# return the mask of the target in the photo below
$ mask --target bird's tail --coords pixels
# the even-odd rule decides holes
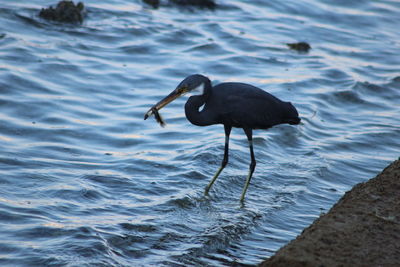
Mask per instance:
[[[287,107],[285,110],[284,122],[289,124],[291,125],[295,125],[299,124],[301,120],[298,113],[297,109],[292,105],[293,104],[289,102],[285,102],[287,103]]]

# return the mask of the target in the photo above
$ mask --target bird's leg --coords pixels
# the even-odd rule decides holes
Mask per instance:
[[[224,157],[221,166],[216,173],[205,189],[205,195],[207,195],[211,187],[228,162],[228,158],[229,142],[229,138],[232,127],[224,125],[225,133],[225,140]]]
[[[249,168],[249,172],[247,177],[246,182],[244,186],[240,200],[242,203],[244,200],[244,198],[251,179],[254,171],[255,170],[256,162],[253,150],[252,131],[252,129],[250,128],[244,128],[245,133],[248,139],[250,151],[251,161]]]

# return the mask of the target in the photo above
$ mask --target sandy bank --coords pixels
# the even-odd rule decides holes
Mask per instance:
[[[329,212],[323,215],[307,228],[294,240],[276,252],[274,256],[263,262],[260,266],[400,266],[400,160],[396,160],[387,167],[376,177],[364,183],[357,184],[352,190],[348,192],[333,206]]]

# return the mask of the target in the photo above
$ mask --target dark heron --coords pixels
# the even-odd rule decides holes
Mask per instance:
[[[229,82],[219,84],[215,86],[211,86],[211,81],[203,75],[196,74],[187,77],[179,84],[175,90],[155,105],[145,114],[144,119],[154,114],[159,122],[163,123],[158,111],[172,101],[188,92],[194,92],[197,94],[190,97],[185,105],[185,113],[188,120],[193,124],[199,126],[206,126],[216,124],[223,124],[225,132],[225,144],[224,155],[221,166],[205,189],[206,195],[215,181],[228,162],[229,137],[231,132],[232,127],[243,128],[249,143],[251,161],[247,178],[242,192],[240,201],[243,201],[255,168],[256,162],[253,150],[252,133],[253,129],[268,129],[279,124],[286,124],[296,125],[300,123],[300,119],[296,108],[289,102],[284,102],[259,88],[245,83]]]

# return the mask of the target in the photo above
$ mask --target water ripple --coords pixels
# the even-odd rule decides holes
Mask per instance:
[[[1,266],[198,266],[253,266],[295,237],[322,212],[326,212],[337,199],[355,184],[374,176],[389,162],[398,157],[400,134],[399,112],[400,60],[398,53],[399,44],[397,28],[400,5],[394,1],[291,1],[285,3],[265,1],[218,1],[218,7],[213,11],[163,4],[156,10],[138,1],[121,0],[87,4],[87,17],[82,25],[68,25],[45,21],[37,16],[44,3],[35,0],[28,3],[4,3],[0,10],[0,178]],[[229,162],[207,197],[202,191],[221,164],[224,147],[223,126],[198,127],[191,125],[184,116],[184,99],[177,100],[161,111],[168,125],[161,129],[153,118],[143,121],[143,115],[150,106],[175,88],[182,78],[193,73],[204,73],[215,82],[238,81],[254,84],[296,105],[303,122],[297,127],[283,125],[267,131],[255,131],[254,140],[257,165],[244,205],[238,203],[250,161],[246,138],[242,130],[234,129],[231,136]],[[286,43],[308,41],[312,48],[307,54],[288,49]]]

